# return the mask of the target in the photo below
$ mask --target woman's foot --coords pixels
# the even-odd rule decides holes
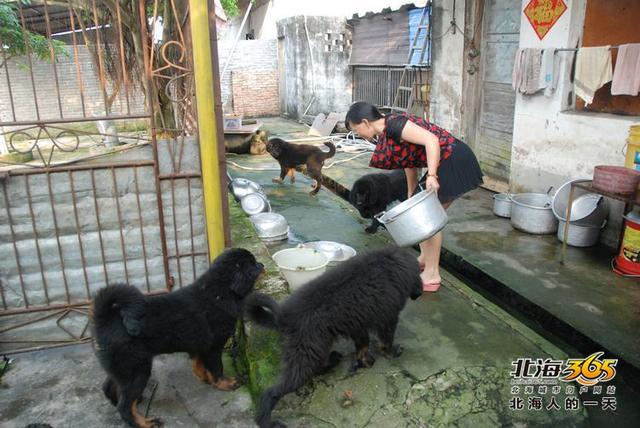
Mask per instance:
[[[437,292],[441,285],[441,278],[438,273],[433,274],[429,276],[423,271],[421,275],[422,282],[423,286],[423,292]]]

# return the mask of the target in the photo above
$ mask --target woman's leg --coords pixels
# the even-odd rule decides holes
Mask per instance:
[[[442,230],[429,239],[420,243],[420,255],[418,258],[420,265],[424,267],[421,276],[423,284],[433,284],[440,283],[441,279],[439,271],[439,263],[442,244],[443,239],[442,234]],[[443,204],[442,204],[445,210],[450,206],[452,202],[448,202]]]

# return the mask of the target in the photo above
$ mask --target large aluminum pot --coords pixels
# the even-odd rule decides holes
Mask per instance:
[[[594,245],[598,242],[602,230],[606,224],[606,220],[604,220],[601,225],[593,226],[576,225],[571,221],[569,225],[566,244],[577,247],[589,247]],[[557,233],[557,238],[562,242],[564,239],[564,234],[565,220],[559,220],[559,225]]]
[[[500,193],[493,196],[494,202],[493,213],[497,216],[505,218],[511,218],[511,205],[512,207],[511,195],[506,193]]]
[[[552,211],[552,197],[547,194],[541,193],[523,193],[521,194],[516,194],[512,196],[511,223],[513,227],[522,231],[533,234],[551,234],[556,232],[558,227],[558,221]]]
[[[599,194],[593,193],[581,188],[574,187],[574,191],[570,222],[577,225],[598,227],[607,219],[609,210],[607,202],[605,198]],[[552,209],[556,217],[560,220],[565,220],[567,207],[569,201],[570,191],[572,183],[578,183],[588,180],[571,180],[563,184],[555,194],[553,198]]]
[[[375,218],[386,227],[398,246],[411,246],[427,239],[431,237],[444,228],[448,220],[446,212],[439,201],[436,192],[424,190],[420,192],[389,210],[376,215]]]

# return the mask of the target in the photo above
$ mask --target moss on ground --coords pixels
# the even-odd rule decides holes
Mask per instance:
[[[280,355],[279,336],[277,332],[259,327],[249,322],[244,321],[239,323],[236,335],[237,343],[237,357],[234,362],[234,366],[239,375],[245,379],[253,400],[255,403],[263,390],[274,383],[280,370]],[[284,296],[287,292],[286,284],[281,277],[278,269],[265,247],[258,237],[251,222],[233,198],[229,196],[229,206],[232,242],[234,247],[242,247],[252,252],[260,262],[264,264],[266,273],[258,282],[256,289],[277,298]]]

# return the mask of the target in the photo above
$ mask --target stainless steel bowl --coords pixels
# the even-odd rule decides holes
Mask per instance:
[[[267,198],[264,194],[255,192],[257,193],[251,193],[241,198],[240,203],[241,207],[246,214],[250,216],[258,214],[264,212],[270,212],[271,208],[270,204]]]
[[[303,244],[304,247],[316,249],[325,255],[331,263],[344,261],[356,255],[356,251],[351,247],[338,242],[328,241],[315,241]]]
[[[241,200],[245,196],[249,194],[256,193],[260,193],[264,194],[264,190],[262,188],[259,184],[247,179],[241,178],[236,178],[229,183],[229,187],[236,200]]]
[[[261,213],[251,216],[250,218],[260,238],[270,238],[282,236],[288,232],[288,223],[283,215],[271,212]]]

